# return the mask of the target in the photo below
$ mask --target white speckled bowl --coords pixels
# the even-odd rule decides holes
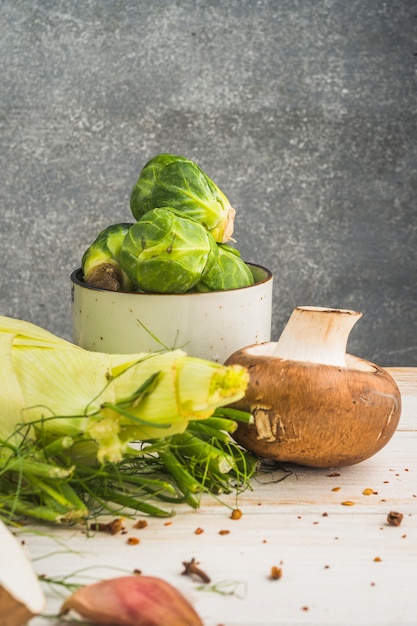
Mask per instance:
[[[132,353],[159,350],[164,347],[171,348],[175,347],[184,349],[188,354],[223,363],[233,352],[247,345],[269,341],[271,337],[272,297],[273,276],[269,270],[259,265],[248,264],[256,282],[252,286],[233,290],[204,293],[166,294],[113,292],[89,287],[83,281],[81,268],[71,273],[73,336],[76,344],[89,350],[113,353]]]

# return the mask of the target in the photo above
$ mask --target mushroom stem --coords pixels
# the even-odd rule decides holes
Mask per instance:
[[[294,309],[274,349],[273,356],[285,359],[346,367],[346,348],[349,335],[354,325],[362,315],[362,313],[344,309],[338,309],[304,306],[299,306]]]

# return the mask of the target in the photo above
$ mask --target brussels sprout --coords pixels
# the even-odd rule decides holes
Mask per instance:
[[[121,264],[135,287],[146,292],[171,293],[183,293],[191,289],[199,280],[207,261],[210,250],[209,234],[202,225],[197,222],[178,215],[172,207],[161,207],[147,212],[138,222],[131,227],[124,240],[121,252]]]
[[[226,242],[231,239],[233,231],[235,211],[226,197],[217,186],[199,167],[196,163],[182,156],[177,156],[169,154],[160,154],[146,163],[131,193],[130,200],[130,206],[134,217],[138,220],[148,211],[160,207],[171,207],[179,211],[185,216],[200,222],[212,235],[217,242]]]
[[[195,288],[196,291],[206,291],[227,290],[250,286],[254,283],[254,278],[249,268],[241,258],[238,250],[223,244],[217,244],[213,239],[208,260],[201,277]]]
[[[83,254],[81,263],[85,282],[91,286],[114,291],[128,291],[132,289],[132,284],[120,264],[120,253],[123,241],[132,223],[120,223],[114,224],[102,230],[94,241]]]

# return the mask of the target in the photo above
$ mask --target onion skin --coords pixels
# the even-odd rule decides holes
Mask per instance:
[[[1,626],[25,626],[31,618],[35,616],[24,604],[12,596],[4,587],[0,585],[0,620]]]
[[[76,611],[79,615],[96,623],[115,626],[203,626],[203,622],[189,602],[184,598],[180,592],[167,582],[156,577],[137,575],[132,575],[105,580],[82,587],[66,599],[61,609],[61,615],[67,613],[70,609]]]
[[[258,346],[252,351],[250,346],[236,352],[226,361],[226,365],[239,364],[247,367],[250,374],[250,381],[244,398],[230,406],[253,413],[255,423],[239,425],[233,436],[239,444],[261,457],[278,461],[319,468],[343,467],[361,462],[378,452],[390,440],[396,429],[401,415],[401,397],[398,387],[388,372],[374,364],[346,354],[346,367],[291,360],[271,356],[271,344],[263,344],[265,348]]]

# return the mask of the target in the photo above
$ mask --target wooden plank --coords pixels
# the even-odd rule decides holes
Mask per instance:
[[[417,603],[414,598],[417,570],[417,368],[391,368],[390,371],[399,385],[404,403],[401,426],[383,449],[373,457],[355,466],[326,470],[288,466],[283,469],[270,467],[253,481],[253,489],[236,497],[203,498],[201,509],[196,511],[184,506],[178,507],[176,516],[168,520],[148,518],[148,526],[140,531],[133,528],[134,520],[125,520],[126,533],[113,536],[98,534],[89,538],[81,529],[68,528],[52,529],[30,527],[25,535],[26,545],[35,562],[37,571],[52,576],[67,576],[72,572],[79,572],[75,577],[80,583],[131,572],[135,569],[166,579],[190,598],[207,626],[394,626],[415,626],[417,622]],[[205,586],[182,575],[183,562],[195,558],[212,579],[212,584]],[[404,514],[399,527],[387,524],[387,514],[394,510]],[[48,613],[59,609],[61,598],[49,591]],[[282,579],[268,579],[273,566],[282,568]],[[240,507],[243,514],[240,520],[230,519],[231,508]],[[50,620],[36,618],[30,626],[50,626]],[[127,545],[127,537],[136,535],[141,540],[137,546]]]

